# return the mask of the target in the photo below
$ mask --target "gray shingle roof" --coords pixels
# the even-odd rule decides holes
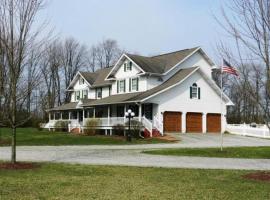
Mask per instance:
[[[92,106],[101,105],[114,104],[121,103],[130,102],[130,99],[143,93],[144,92],[139,92],[135,93],[131,93],[121,94],[109,96],[105,98],[96,100],[91,102],[85,103],[84,102],[83,106]],[[131,101],[134,102],[136,101]]]
[[[58,111],[71,110],[76,109],[77,103],[78,102],[73,102],[65,104],[64,104],[60,106],[47,110],[49,111]]]
[[[106,85],[111,85],[111,81],[105,80],[106,76],[108,75],[112,68],[113,67],[108,67],[95,71],[97,72],[80,72],[82,76],[86,79],[88,83],[90,83],[92,87],[98,87]]]
[[[166,72],[172,68],[177,64],[182,61],[193,52],[197,49],[199,48],[197,47],[193,47],[195,48],[186,49],[178,51],[160,55],[149,57],[141,56],[129,54],[126,55],[129,57],[146,72],[152,73],[156,73],[161,74]]]
[[[139,101],[151,96],[157,93],[158,92],[163,91],[163,90],[168,88],[182,81],[191,74],[194,70],[198,69],[198,67],[191,67],[193,68],[182,69],[180,70],[170,78],[166,81],[160,85],[142,93],[143,94],[138,95],[133,98],[129,99],[131,101]]]

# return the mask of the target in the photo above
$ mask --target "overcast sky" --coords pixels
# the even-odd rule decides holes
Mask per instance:
[[[117,40],[120,46],[131,52],[137,52],[143,55],[149,55],[168,52],[196,46],[202,46],[213,58],[215,55],[214,48],[217,41],[226,36],[222,32],[222,30],[213,18],[213,14],[218,14],[220,10],[220,0],[125,0],[51,0],[46,10],[47,15],[51,25],[55,27],[55,32],[59,34],[63,38],[71,36],[84,43],[90,46],[105,38],[111,38]]]

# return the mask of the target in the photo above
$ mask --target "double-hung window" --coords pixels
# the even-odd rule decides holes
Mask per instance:
[[[131,61],[129,62],[125,62],[124,65],[124,71],[132,71],[132,67],[133,63]]]
[[[80,100],[80,91],[76,91],[75,96],[76,94],[76,100]]]
[[[102,98],[102,88],[97,88],[96,91],[96,97],[98,98]]]
[[[118,81],[118,93],[122,93],[125,92],[125,80],[122,80]]]
[[[88,97],[88,90],[83,90],[83,99],[87,99]]]
[[[131,90],[134,91],[138,91],[138,89],[139,79],[137,78],[132,78],[131,81]]]
[[[81,76],[79,79],[79,85],[80,85],[84,84],[84,80]]]

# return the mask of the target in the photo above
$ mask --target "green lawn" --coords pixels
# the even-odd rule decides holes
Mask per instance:
[[[98,136],[82,136],[74,135],[66,133],[59,132],[39,131],[33,128],[18,128],[17,131],[17,145],[22,146],[22,145],[26,146],[43,145],[107,145],[105,144],[111,145],[134,144],[160,143],[167,142],[156,138],[146,139],[133,139],[132,143],[127,143],[123,137],[102,136],[96,135]],[[11,129],[5,128],[0,128],[0,141],[0,146],[6,146],[10,144],[6,143],[1,142],[2,141],[9,141],[11,136]]]
[[[270,182],[247,180],[241,177],[251,171],[221,170],[175,169],[155,168],[121,167],[97,166],[57,164],[42,164],[42,168],[31,170],[19,170],[15,171],[7,170],[0,170],[0,199],[3,200],[19,199],[23,200],[36,199],[107,199],[128,200],[151,199],[155,200],[174,199],[190,200],[191,199],[231,199],[229,200],[250,199],[270,199]]]
[[[224,151],[220,151],[220,148],[186,148],[170,149],[152,150],[148,151],[144,151],[144,153],[158,155],[182,156],[191,156],[208,157],[212,157],[233,158],[255,158],[270,159],[270,147],[227,147],[222,150]]]

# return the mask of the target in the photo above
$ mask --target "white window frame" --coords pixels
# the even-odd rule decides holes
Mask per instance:
[[[84,80],[81,76],[79,79],[79,85],[80,85],[84,84]]]
[[[131,91],[138,91],[139,87],[139,78],[137,77],[133,78],[131,78]],[[133,86],[133,81],[136,81],[135,89],[133,88],[134,84]]]
[[[84,90],[82,91],[83,93],[83,99],[88,99],[88,90]]]
[[[96,98],[98,99],[102,98],[102,88],[97,88],[96,91]],[[100,93],[100,97],[99,95]]]
[[[132,68],[133,64],[130,60],[130,62],[127,62],[126,65],[126,71],[132,71]]]
[[[119,80],[119,93],[124,93],[125,91],[125,86],[126,88],[125,83],[126,82],[124,78],[123,80]],[[123,90],[121,90],[121,81],[123,84]]]
[[[197,99],[198,97],[198,87],[196,83],[193,83],[191,87],[192,88],[191,95],[192,99]]]
[[[77,101],[81,99],[80,95],[80,91],[75,91],[75,100]]]

